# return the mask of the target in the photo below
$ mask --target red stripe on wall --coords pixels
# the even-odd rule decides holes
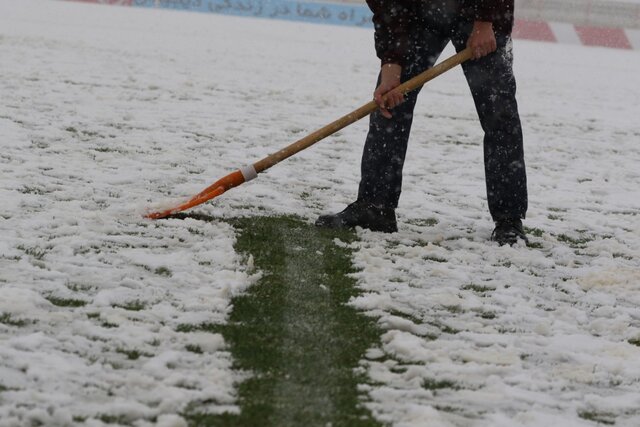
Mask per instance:
[[[597,46],[617,48],[628,49],[632,49],[632,45],[626,35],[624,29],[612,28],[605,28],[581,26],[576,25],[575,29],[582,43],[583,44],[589,46]]]
[[[516,38],[541,41],[553,42],[557,42],[557,39],[548,23],[539,21],[516,20],[513,31],[513,37]]]

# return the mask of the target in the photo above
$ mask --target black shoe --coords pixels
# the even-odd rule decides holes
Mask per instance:
[[[368,202],[358,200],[348,205],[341,213],[320,216],[315,223],[315,226],[329,228],[353,228],[357,226],[374,231],[378,231],[388,233],[397,232],[397,224],[394,208],[379,208]]]
[[[506,219],[495,220],[496,226],[491,236],[491,240],[496,242],[500,245],[508,245],[512,246],[517,243],[518,239],[522,239],[527,244],[528,240],[524,232],[522,221],[517,218],[510,218]]]

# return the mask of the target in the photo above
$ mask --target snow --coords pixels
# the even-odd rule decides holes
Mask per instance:
[[[224,219],[242,215],[296,214],[312,222],[319,213],[340,209],[354,198],[359,178],[359,159],[367,125],[363,120],[196,210],[213,216],[214,222],[187,220],[148,221],[140,215],[150,206],[192,195],[238,167],[260,159],[368,101],[371,96],[377,65],[370,30],[41,0],[0,1],[0,135],[2,146],[0,154],[0,317],[0,425],[101,425],[106,416],[136,425],[185,426],[180,415],[187,405],[202,402],[202,411],[236,411],[236,384],[245,375],[231,370],[232,360],[221,335],[181,329],[181,325],[222,324],[230,311],[230,299],[258,280],[250,262],[233,251],[234,231]],[[404,190],[398,211],[400,231],[389,236],[360,230],[361,241],[353,244],[358,286],[365,292],[351,304],[375,316],[383,330],[380,348],[372,348],[361,362],[373,384],[360,386],[371,396],[366,404],[378,419],[400,426],[590,426],[589,413],[623,426],[640,426],[640,347],[627,342],[640,339],[640,145],[640,57],[638,52],[515,41],[515,63],[529,177],[530,207],[527,221],[534,247],[500,247],[487,241],[492,226],[486,206],[479,124],[460,69],[433,80],[420,96],[405,172]],[[80,300],[84,305],[73,307],[54,305],[55,299]],[[433,381],[452,386],[430,389],[423,385]]]

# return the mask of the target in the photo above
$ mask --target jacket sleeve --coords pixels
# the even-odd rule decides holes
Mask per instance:
[[[513,6],[509,7],[509,5],[513,3],[513,0],[476,0],[474,3],[474,16],[475,20],[480,21],[492,22],[497,21],[502,21],[509,18],[512,14]]]
[[[367,0],[367,4],[373,13],[373,21],[375,32],[375,46],[377,55],[383,64],[390,63],[399,64],[403,66],[407,64],[409,51],[409,29],[411,14],[408,0],[401,1],[375,0]]]

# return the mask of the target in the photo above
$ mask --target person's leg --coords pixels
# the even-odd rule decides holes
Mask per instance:
[[[378,110],[371,114],[368,134],[364,146],[361,165],[361,178],[358,195],[358,200],[364,200],[376,206],[391,209],[397,208],[402,186],[402,173],[413,117],[413,112],[420,89],[416,90],[406,95],[405,102],[392,110],[393,117],[389,119],[385,118]],[[410,65],[404,68],[401,79],[404,82],[432,66],[449,40],[434,32],[424,30],[415,41],[413,60]]]
[[[377,109],[370,117],[369,131],[365,143],[361,165],[361,178],[357,200],[339,213],[320,216],[316,222],[317,226],[332,228],[352,228],[358,226],[374,231],[391,232],[397,231],[395,211],[401,191],[402,172],[413,116],[413,111],[419,90],[415,90],[405,96],[405,102],[391,110],[393,118],[387,119]],[[421,65],[412,64],[404,68],[400,80],[404,82],[420,72]],[[424,68],[432,66],[436,56]],[[378,75],[378,82],[376,86],[381,82]]]
[[[494,222],[514,220],[518,224],[524,218],[527,210],[527,185],[523,146],[523,137],[516,99],[516,84],[512,68],[513,57],[511,37],[506,35],[496,35],[498,50],[478,60],[469,60],[463,64],[463,70],[473,97],[482,128],[484,132],[484,158],[488,205]],[[464,50],[471,27],[471,23],[463,23],[451,38],[457,50]]]
[[[392,110],[393,118],[387,119],[376,111],[371,115],[369,130],[364,147],[361,167],[362,173],[357,200],[340,213],[320,216],[315,224],[322,227],[339,228],[360,226],[376,231],[392,232],[397,230],[395,212],[401,191],[403,166],[413,117],[413,110],[420,90],[416,90],[406,96],[406,101]],[[457,0],[441,0],[419,3],[420,11],[416,10],[411,53],[412,58],[403,70],[401,80],[405,81],[433,66],[435,62],[449,40],[451,24],[458,17]]]
[[[413,115],[413,111],[419,90],[407,94],[405,102],[392,110],[392,119],[386,119],[378,110],[371,115],[369,130],[364,146],[361,168],[362,173],[357,200],[341,212],[335,214],[321,215],[316,222],[317,226],[331,228],[352,228],[358,226],[374,231],[391,232],[397,231],[395,211],[401,191],[402,172]],[[414,49],[415,57],[411,64],[403,69],[401,80],[405,81],[431,67],[446,44],[448,39],[433,35],[416,44]]]

